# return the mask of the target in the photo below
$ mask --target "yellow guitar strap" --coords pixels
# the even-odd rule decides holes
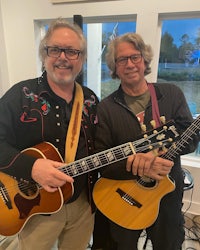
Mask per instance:
[[[82,113],[83,99],[84,99],[83,94],[82,88],[79,83],[75,83],[76,85],[76,87],[74,101],[72,109],[72,112],[70,120],[66,138],[65,151],[65,162],[68,163],[73,162],[75,158],[76,153],[79,139],[81,124]]]

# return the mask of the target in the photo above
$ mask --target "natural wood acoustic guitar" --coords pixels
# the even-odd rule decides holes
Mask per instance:
[[[125,228],[133,230],[145,229],[153,224],[157,218],[161,199],[167,194],[171,192],[175,189],[175,182],[167,176],[160,181],[156,181],[144,176],[134,180],[116,180],[104,178],[100,178],[95,184],[93,192],[93,199],[98,209],[113,222]],[[170,146],[165,154],[160,157],[171,160],[174,160],[177,155],[180,155],[183,150],[197,133],[200,131],[200,115],[193,122],[181,135],[177,141]]]

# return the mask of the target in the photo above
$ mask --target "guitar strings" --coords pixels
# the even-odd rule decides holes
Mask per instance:
[[[31,192],[34,189],[33,195],[32,195],[35,199],[35,194],[36,194],[40,186],[36,183],[27,183],[22,181],[18,182],[14,179],[12,180],[17,182],[12,185],[5,187],[4,186],[0,188],[0,196],[4,202],[6,202],[10,200],[9,196],[13,191],[16,195],[16,190],[18,190],[23,193],[30,198],[32,197],[30,195],[26,195],[26,192],[29,191]],[[87,161],[87,169],[84,167],[80,166],[81,160],[77,161],[79,162],[77,169],[76,167],[77,175],[75,172],[74,174],[76,177],[79,173],[80,175],[83,171],[88,172],[90,171],[90,169],[94,170],[94,166],[92,162],[91,161]],[[125,159],[129,157],[122,152],[124,151],[119,148],[116,148],[115,150],[115,154],[112,154],[116,156],[115,158],[111,163],[118,161],[119,157],[120,156],[120,160]],[[106,159],[108,161],[99,167],[102,167],[108,165],[109,159],[103,155],[99,154],[98,160],[101,162],[105,162]],[[145,146],[140,147],[136,150],[140,152],[145,150],[148,149],[149,145],[145,145]],[[73,171],[68,168],[69,167],[64,167],[63,173],[64,172],[69,173]],[[122,156],[123,154],[123,157],[121,157]]]
[[[79,160],[65,167],[63,167],[63,172],[64,172],[75,177],[83,173],[84,172],[86,173],[93,170],[101,167],[106,166],[111,163],[114,163],[120,160],[126,159],[130,154],[130,152],[133,153],[129,143],[127,143],[126,146],[129,146],[129,150],[128,154],[124,154],[126,153],[120,147],[120,146],[115,148],[112,150],[108,151],[108,155],[104,154],[104,155],[100,152],[94,156],[88,157],[91,158],[93,157],[93,162],[89,161],[86,159]],[[36,183],[26,182],[21,182],[23,181],[17,182],[16,180],[16,182],[13,186],[5,187],[4,186],[0,188],[0,196],[4,202],[10,201],[10,197],[9,196],[10,192],[16,191],[16,189],[19,189],[19,192],[26,193],[24,194],[30,198],[30,194],[35,198],[36,195],[41,187],[40,185]],[[158,133],[154,133],[145,138],[142,138],[132,143],[135,145],[136,152],[143,152],[152,148],[158,147],[158,143],[157,142],[150,144],[150,139],[156,136],[160,133],[162,133],[163,133],[164,129]],[[136,146],[144,143],[147,142],[147,145],[143,145],[139,147]],[[162,142],[163,143],[164,143],[168,141],[167,139]],[[77,162],[78,167],[74,167]],[[26,192],[30,192],[27,195]],[[141,184],[143,180],[141,179]],[[103,165],[101,164],[103,161]]]
[[[124,152],[119,146],[111,150],[110,151],[110,152],[115,151],[115,154],[113,154],[112,155],[113,158],[109,159],[109,156],[103,155],[100,151],[99,153],[95,155],[93,159],[97,159],[98,157],[98,162],[93,162],[85,160],[79,160],[65,167],[63,167],[63,172],[64,172],[70,175],[73,174],[73,177],[80,175],[83,172],[87,173],[88,172],[101,167],[106,166],[111,163],[115,163],[117,161],[125,159],[130,155],[130,152],[127,156]],[[23,193],[29,192],[34,193],[33,198],[37,193],[38,189],[42,187],[39,184],[35,183],[31,183],[21,182],[23,181],[17,182],[16,180],[16,182],[13,186],[5,187],[4,186],[0,188],[0,196],[3,200],[5,202],[10,201],[10,196],[9,198],[10,191],[12,194],[12,191],[16,191],[16,190],[18,186],[19,191]],[[150,144],[149,143],[151,138],[152,138],[158,135],[158,133],[150,135],[148,137],[144,138],[142,138],[132,143],[135,145],[136,152],[143,152],[152,148],[154,148],[158,146],[157,142]],[[147,142],[149,144],[138,147],[136,146],[144,143]],[[129,150],[132,154],[133,153],[129,143],[125,144],[128,146],[129,144]],[[78,163],[78,167],[74,168],[74,163]],[[168,141],[168,139],[166,139],[161,143],[164,143]],[[163,133],[164,129],[158,132]],[[82,165],[83,161],[87,165]],[[103,166],[99,163],[104,162]],[[26,195],[31,199],[30,195]],[[140,179],[141,183],[143,182],[142,178],[141,180]],[[34,191],[31,189],[34,188]],[[107,161],[105,164],[105,160]],[[88,157],[91,158],[92,156]],[[115,156],[114,158],[113,155]]]
[[[169,139],[160,140],[157,142],[152,143],[150,144],[152,138],[156,137],[160,134],[165,133],[166,131],[166,125],[165,128],[159,131],[153,131],[156,133],[152,133],[152,134],[138,140],[132,143],[135,146],[136,152],[143,152],[146,150],[152,150],[153,148],[157,148],[166,144],[169,143]],[[101,162],[104,162],[104,157],[105,157],[107,162],[103,164],[103,166],[101,164],[97,164],[95,167],[95,169],[108,165],[108,164],[117,162],[117,161],[125,159],[132,154],[124,154],[124,153],[120,148],[120,151],[118,153],[117,151],[119,148],[119,146],[112,150],[108,150],[109,154],[112,151],[116,151],[116,156],[114,160],[113,154],[110,160],[108,155],[107,157],[106,154],[104,154],[102,159],[101,156],[102,158],[101,154],[103,153],[99,152],[98,154],[95,154],[99,161],[94,162],[96,163]],[[80,167],[75,168],[75,172],[76,171],[73,176],[74,177],[80,175],[82,172],[82,170],[89,172],[90,171],[90,167],[84,166],[83,170],[79,163],[79,165]],[[65,170],[70,176],[69,168],[66,168]],[[149,144],[147,144],[139,147],[136,145],[144,144],[145,142]],[[132,152],[133,155],[132,149],[131,149],[129,145],[129,152]],[[90,165],[90,162],[86,162],[86,163]],[[83,161],[81,160],[78,162],[80,163]],[[121,155],[123,154],[123,156],[121,159]],[[91,163],[92,165],[93,167],[93,163]],[[125,144],[128,145],[129,143]],[[118,158],[119,156],[120,158],[120,159]],[[79,171],[80,169],[80,173]]]
[[[100,168],[127,158],[129,156],[133,153],[130,146],[129,147],[129,154],[124,154],[122,150],[118,149],[113,150],[109,152],[109,155],[104,155],[98,154],[94,156],[94,158],[90,157],[92,158],[89,160],[84,160],[84,159],[77,161],[63,168],[64,170],[62,171],[73,177],[75,177],[82,174],[82,172],[85,172],[86,173],[91,171],[91,169],[94,170]],[[157,147],[158,143],[154,143],[150,145],[145,145],[137,148],[136,152],[143,152],[147,150],[152,150],[152,149]],[[167,138],[166,141],[167,142],[168,142]],[[114,151],[114,154],[110,154],[113,153]],[[74,165],[76,164],[77,166]],[[71,169],[70,166],[70,165],[71,165]]]
[[[180,138],[176,143],[175,141],[175,145],[172,145],[168,150],[162,157],[166,159],[172,160],[178,155],[182,148],[185,148],[185,144],[188,144],[188,138],[191,139],[193,135],[197,135],[197,133],[199,130],[200,124],[200,120],[199,122],[200,117],[199,117],[192,123],[180,137]]]
[[[16,190],[18,187],[21,192],[23,192],[27,191],[31,188],[35,188],[37,185],[37,183],[30,183],[30,182],[26,184],[25,182],[21,181],[18,182],[13,178],[14,183],[15,181],[17,182],[12,185],[4,187],[3,185],[0,189],[0,195],[2,198],[9,193]],[[77,163],[77,171],[79,172],[83,172],[85,169],[89,171],[94,166],[91,161],[87,161],[87,169],[81,166],[81,164],[82,160],[78,160],[79,163]],[[116,159],[110,163],[115,162],[116,162],[118,157],[120,156],[120,160],[128,158],[126,157],[128,156],[124,155],[122,150],[118,148],[115,151]],[[108,158],[103,155],[99,154],[98,158],[100,162],[105,162],[105,160],[109,161]],[[71,170],[70,172],[69,166],[72,164],[68,164],[70,165],[64,168],[63,172],[69,173],[74,171]],[[147,146],[142,146],[144,147],[140,147],[139,151],[147,149]],[[101,167],[108,164],[106,161]],[[121,157],[122,154],[123,154],[123,157]],[[85,159],[84,162],[86,162]],[[75,175],[77,174],[75,173],[74,173]]]

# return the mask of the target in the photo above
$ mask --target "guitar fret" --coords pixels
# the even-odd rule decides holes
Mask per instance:
[[[88,164],[86,160],[81,160],[79,161],[80,167],[81,167],[83,171],[85,171],[89,169],[88,166]]]
[[[105,153],[102,153],[98,155],[98,157],[100,161],[102,166],[106,165],[108,162],[107,157]]]
[[[70,166],[70,175],[72,176],[76,176],[82,173],[87,171],[89,169],[88,164],[89,163],[85,160],[81,160],[77,162],[76,162],[71,165]]]
[[[100,159],[102,166],[107,165],[109,163],[113,162],[115,159],[115,154],[112,152],[115,150],[108,150],[104,153],[102,153],[98,156],[100,156]]]
[[[93,169],[94,168],[94,164],[91,157],[88,159],[87,160],[88,169]]]
[[[73,174],[74,175],[78,173],[78,167],[77,169],[75,164],[72,164],[71,166],[71,170]]]
[[[107,150],[104,154],[100,153],[99,156],[100,161],[102,165],[106,165],[106,164],[120,160],[127,157],[128,155],[132,154],[132,151],[130,146],[128,145],[130,144],[126,144],[122,147],[123,146],[119,146],[110,150]]]
[[[119,149],[114,149],[113,151],[115,155],[115,158],[118,159],[122,159],[124,156],[123,150]]]
[[[115,155],[113,154],[113,150],[112,150],[108,152],[107,151],[106,155],[108,162],[112,162],[115,158]]]
[[[70,164],[72,165],[68,165],[64,168],[64,172],[68,175],[72,176],[76,173],[74,172],[77,172],[75,166],[75,164]]]
[[[93,163],[95,167],[97,167],[101,165],[101,162],[98,156],[95,156],[91,158]]]
[[[131,148],[129,144],[126,144],[123,148],[122,146],[121,154],[120,156],[119,151],[117,156],[120,158],[125,157],[126,157],[132,154],[133,153]]]

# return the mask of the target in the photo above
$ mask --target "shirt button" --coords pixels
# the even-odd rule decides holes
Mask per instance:
[[[57,109],[59,109],[59,106],[54,107]]]
[[[58,139],[56,139],[56,142],[60,142],[60,140]]]
[[[59,114],[56,114],[56,117],[59,117]]]
[[[57,123],[57,126],[60,126],[60,123]]]

